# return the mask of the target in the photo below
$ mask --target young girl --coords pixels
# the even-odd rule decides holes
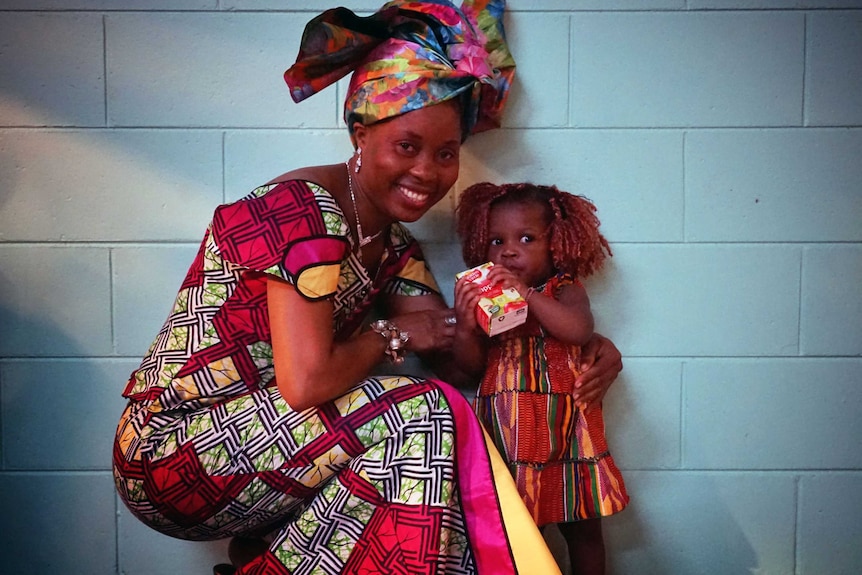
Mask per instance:
[[[525,183],[498,185],[481,182],[463,191],[457,210],[457,231],[463,243],[463,257],[469,268],[492,260],[489,280],[517,290],[529,303],[527,323],[489,339],[479,328],[473,312],[480,296],[477,286],[463,277],[455,285],[456,332],[455,355],[460,368],[482,379],[473,407],[511,469],[521,495],[538,526],[556,523],[567,543],[573,574],[604,573],[605,556],[600,517],[621,511],[629,500],[621,475],[608,451],[600,402],[577,405],[573,396],[579,371],[580,348],[593,334],[593,319],[587,294],[578,280],[599,269],[611,249],[599,230],[594,206],[589,200],[550,187]]]

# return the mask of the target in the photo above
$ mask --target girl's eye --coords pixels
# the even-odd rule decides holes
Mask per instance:
[[[498,238],[494,238],[489,241],[491,246],[498,246],[502,245],[502,240]]]
[[[534,241],[534,237],[531,235],[527,235],[520,236],[520,242],[523,243],[530,243]]]

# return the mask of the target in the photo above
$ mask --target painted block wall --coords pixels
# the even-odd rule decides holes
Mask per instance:
[[[862,0],[511,0],[506,29],[519,67],[503,130],[477,136],[466,144],[460,183],[415,229],[448,296],[462,263],[453,236],[452,211],[458,190],[480,179],[548,182],[594,199],[616,257],[588,284],[600,331],[612,337],[624,354],[625,369],[605,400],[610,442],[633,497],[630,509],[605,521],[610,574],[754,573],[807,575],[862,573],[862,119]],[[160,326],[214,207],[295,166],[344,160],[351,150],[339,120],[340,85],[296,106],[280,77],[293,60],[304,23],[319,10],[291,0],[0,0],[0,547],[4,574],[204,574],[225,557],[226,542],[192,543],[169,539],[141,525],[116,501],[110,473],[111,437],[123,403],[119,392]],[[378,6],[369,0],[345,0],[342,5],[367,13]]]

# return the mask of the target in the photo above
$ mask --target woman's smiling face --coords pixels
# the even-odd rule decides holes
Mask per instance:
[[[461,127],[461,110],[456,100],[419,109],[369,126],[356,124],[354,130],[355,142],[362,151],[362,166],[355,178],[367,204],[373,206],[381,221],[395,221],[412,222],[417,220],[446,195],[457,179],[460,165]]]

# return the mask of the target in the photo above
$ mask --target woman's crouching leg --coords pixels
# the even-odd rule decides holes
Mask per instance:
[[[411,572],[470,572],[472,563],[455,483],[454,421],[448,404],[438,385],[418,378],[371,378],[336,400],[302,412],[293,412],[274,389],[263,390],[202,411],[169,420],[156,413],[130,446],[131,424],[122,424],[115,449],[115,471],[119,491],[134,515],[165,534],[187,539],[215,539],[271,529],[273,541],[269,552],[243,569],[243,573],[289,573],[312,562],[324,572],[382,572],[381,559],[400,561]]]
[[[456,484],[454,422],[448,402],[436,384],[423,380],[394,377],[370,379],[347,395],[318,409],[322,424],[333,431],[329,450],[321,451],[308,471],[337,467],[295,519],[288,522],[276,533],[269,552],[240,571],[244,574],[310,572],[335,573],[387,573],[395,563],[405,573],[466,573],[475,571],[467,537]]]
[[[192,540],[210,540],[251,533],[258,535],[284,522],[314,491],[297,482],[286,481],[278,467],[284,464],[285,458],[275,455],[289,450],[267,450],[266,445],[284,444],[286,431],[276,423],[285,415],[294,415],[274,389],[262,391],[234,399],[226,403],[192,412],[177,414],[148,413],[144,407],[131,404],[121,419],[114,448],[114,474],[118,492],[131,512],[150,527],[173,537]]]

